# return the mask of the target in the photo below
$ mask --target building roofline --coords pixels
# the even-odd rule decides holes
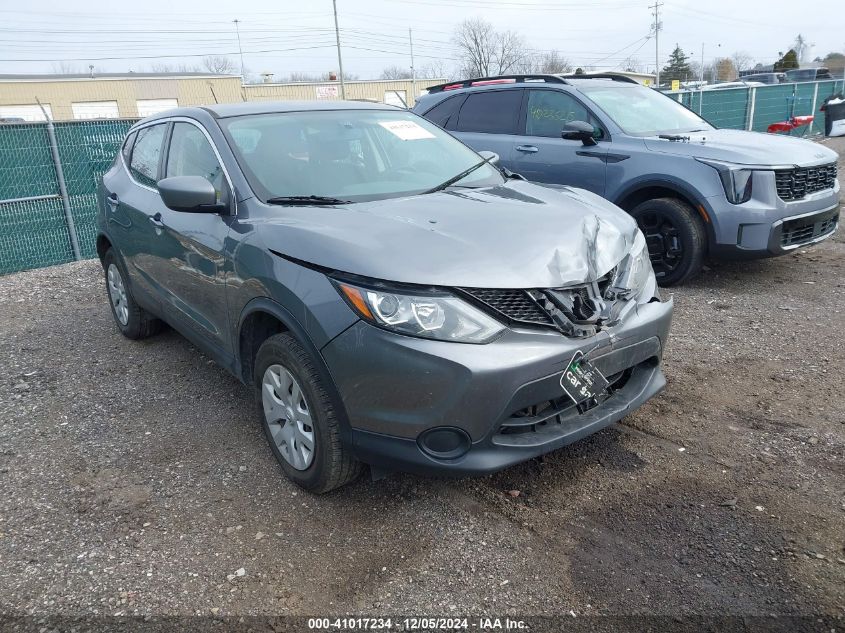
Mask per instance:
[[[43,83],[85,81],[155,80],[204,79],[240,79],[240,75],[228,74],[200,73],[182,73],[178,72],[168,73],[145,73],[141,72],[135,73],[105,73],[85,74],[52,74],[30,75],[0,74],[0,82],[12,83],[16,82]]]

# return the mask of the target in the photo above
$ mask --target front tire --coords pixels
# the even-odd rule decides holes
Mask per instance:
[[[161,321],[136,304],[127,285],[125,270],[113,249],[108,249],[102,261],[105,275],[106,289],[112,314],[116,325],[122,334],[129,339],[138,340],[149,337],[160,331],[162,325]]]
[[[301,487],[313,493],[321,494],[342,486],[354,480],[362,473],[363,465],[352,457],[340,438],[340,423],[322,379],[309,352],[292,335],[284,333],[269,337],[258,350],[255,366],[255,384],[258,394],[261,422],[273,453],[288,478]]]
[[[630,213],[637,222],[646,239],[652,264],[658,284],[665,287],[681,284],[698,274],[702,268],[706,247],[706,232],[701,220],[695,211],[689,204],[674,198],[660,198],[646,201],[636,206]]]

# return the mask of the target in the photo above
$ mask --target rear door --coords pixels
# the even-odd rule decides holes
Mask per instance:
[[[477,151],[493,151],[499,155],[501,165],[510,168],[513,157],[513,147],[522,104],[523,89],[504,89],[502,90],[488,90],[469,93],[463,102],[456,117],[450,117],[446,128],[471,147]]]
[[[163,148],[168,124],[164,122],[140,128],[135,135],[133,144],[125,150],[122,159],[126,165],[126,171],[118,170],[114,177],[104,181],[106,200],[106,217],[109,233],[122,257],[127,269],[130,287],[137,301],[143,305],[151,301],[157,306],[157,294],[150,273],[150,245],[154,234],[153,217],[163,209],[163,204],[157,190],[157,185],[163,154]]]
[[[231,352],[231,342],[226,334],[227,314],[225,275],[231,262],[225,251],[225,245],[233,215],[173,211],[160,203],[150,250],[150,273],[161,294],[162,310],[171,322],[187,333],[195,334],[205,346],[227,358]],[[217,153],[204,129],[199,123],[185,120],[174,120],[167,145],[168,149],[162,167],[162,178],[177,176],[201,176],[213,184],[217,192],[218,201],[225,202],[234,210],[234,196],[227,176]]]
[[[573,186],[590,190],[600,195],[604,195],[605,185],[606,158],[608,151],[607,134],[598,121],[581,102],[572,95],[562,90],[538,88],[526,89],[525,106],[520,121],[520,134],[514,138],[512,165],[511,169],[532,181]],[[579,140],[565,140],[560,137],[566,124],[573,121],[583,121],[593,125],[599,140],[598,145],[586,146]]]

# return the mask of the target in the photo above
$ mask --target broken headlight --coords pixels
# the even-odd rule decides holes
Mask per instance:
[[[447,292],[429,292],[411,293],[404,289],[381,287],[362,287],[342,281],[335,281],[341,294],[360,317],[376,326],[402,334],[446,341],[470,343],[488,343],[505,328],[499,322],[462,300]]]
[[[653,271],[645,238],[641,230],[637,229],[633,244],[626,258],[617,269],[617,273],[610,291],[617,297],[624,297],[639,296],[647,288],[654,278]]]

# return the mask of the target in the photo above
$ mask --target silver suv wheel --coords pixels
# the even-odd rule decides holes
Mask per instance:
[[[107,275],[107,281],[109,296],[116,316],[121,325],[127,325],[129,318],[129,311],[126,292],[123,280],[119,270],[114,262],[108,266]]]
[[[310,412],[302,390],[290,371],[281,365],[275,364],[268,367],[263,375],[261,391],[264,414],[273,440],[282,456],[296,470],[306,470],[314,460],[315,436]]]

